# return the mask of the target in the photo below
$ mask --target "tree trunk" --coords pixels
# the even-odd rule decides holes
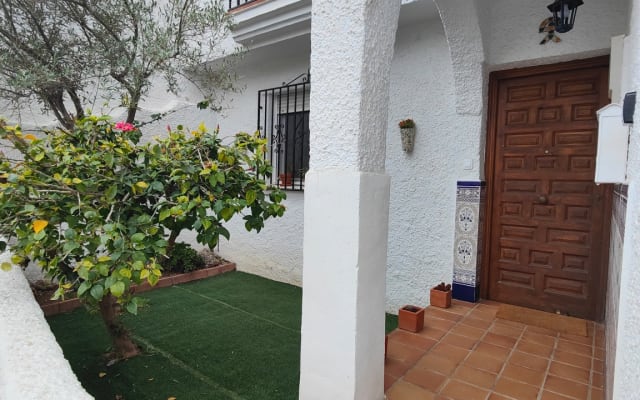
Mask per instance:
[[[120,307],[116,300],[116,298],[109,293],[103,297],[99,304],[99,307],[101,315],[113,342],[113,358],[118,359],[127,359],[137,355],[141,352],[132,340],[129,333],[122,323],[119,319]]]

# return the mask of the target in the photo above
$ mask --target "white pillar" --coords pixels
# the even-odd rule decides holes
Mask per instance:
[[[640,156],[640,101],[636,105],[628,155],[629,159],[627,172],[629,181],[624,240],[623,256],[620,279],[620,293],[618,309],[618,323],[617,330],[615,364],[613,380],[612,399],[637,399],[640,373],[640,313]],[[630,40],[625,42],[625,68],[628,72],[631,86],[627,91],[640,91],[640,0],[633,0],[629,27]]]
[[[310,125],[311,135],[310,169],[305,178],[304,253],[300,400],[383,400],[385,278],[387,246],[389,190],[389,178],[384,171],[388,99],[389,73],[400,5],[400,1],[376,0],[323,0],[312,3],[311,58],[311,74],[312,80]]]

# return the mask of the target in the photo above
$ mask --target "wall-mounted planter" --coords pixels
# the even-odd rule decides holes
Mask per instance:
[[[452,293],[450,284],[445,285],[445,283],[443,282],[430,290],[430,305],[433,306],[443,308],[447,308],[451,306],[451,299]]]
[[[406,305],[399,309],[398,318],[398,328],[404,330],[412,332],[419,332],[423,329],[424,323],[424,309],[416,306],[410,305]]]
[[[411,128],[401,128],[401,135],[402,147],[404,152],[412,152],[414,147],[415,137],[415,127]]]

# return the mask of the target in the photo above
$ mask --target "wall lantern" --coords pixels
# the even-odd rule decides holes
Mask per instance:
[[[564,33],[570,31],[573,27],[576,15],[577,8],[584,3],[582,0],[556,0],[546,8],[553,13],[553,24],[555,27],[555,31],[559,33]]]

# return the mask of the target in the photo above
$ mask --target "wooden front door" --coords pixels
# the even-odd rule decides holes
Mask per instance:
[[[597,140],[597,110],[608,103],[608,59],[600,58],[550,66],[492,73],[487,159],[489,244],[488,249],[489,298],[497,301],[592,319],[601,319],[603,297],[606,287],[606,259],[609,239],[610,185],[595,185],[593,181]]]

